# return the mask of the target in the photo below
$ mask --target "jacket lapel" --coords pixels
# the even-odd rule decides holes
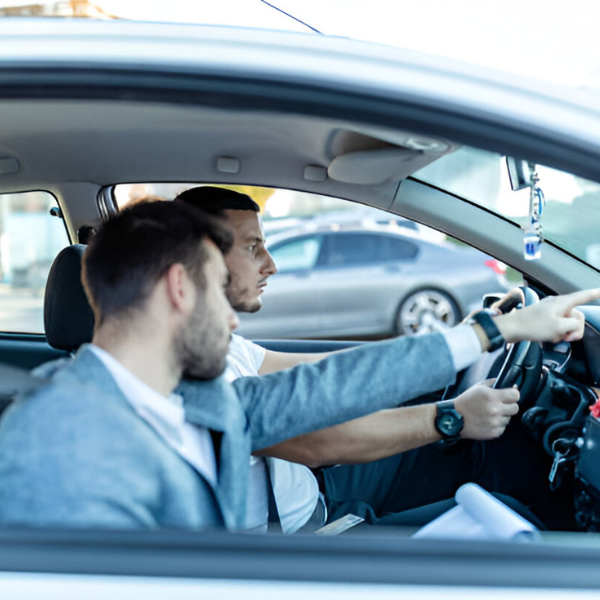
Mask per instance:
[[[215,449],[215,455],[219,457],[218,479],[221,505],[226,523],[235,528],[242,528],[245,524],[249,472],[250,440],[247,430],[247,420],[234,390],[224,377],[209,381],[182,381],[175,392],[183,396],[187,420],[222,435],[218,436],[213,435],[213,440],[220,438],[220,448]]]

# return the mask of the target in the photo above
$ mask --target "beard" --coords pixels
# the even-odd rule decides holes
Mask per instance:
[[[247,299],[249,295],[249,288],[241,288],[233,280],[227,287],[226,296],[233,309],[237,312],[252,313],[259,311],[262,306],[262,300],[258,295],[252,299]]]
[[[181,365],[183,375],[193,379],[206,380],[213,379],[221,375],[225,371],[229,343],[231,335],[229,328],[224,320],[219,318],[204,307],[199,307],[198,302],[187,323],[184,324],[175,340],[175,355],[179,365]],[[199,297],[203,299],[204,295],[200,290]]]

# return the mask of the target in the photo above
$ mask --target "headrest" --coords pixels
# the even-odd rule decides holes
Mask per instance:
[[[44,322],[47,341],[53,348],[69,351],[74,351],[82,344],[92,341],[94,322],[94,316],[84,291],[81,279],[82,258],[86,245],[76,244],[64,248],[58,255],[54,261],[50,271],[46,287],[44,303]]]

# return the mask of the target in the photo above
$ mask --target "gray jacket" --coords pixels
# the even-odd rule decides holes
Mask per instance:
[[[14,403],[0,420],[0,524],[127,528],[183,528],[196,529],[225,526],[233,530],[244,527],[250,452],[295,436],[387,408],[452,383],[455,375],[450,352],[441,334],[393,340],[334,355],[320,362],[261,377],[241,378],[230,385],[221,378],[208,382],[182,382],[176,391],[183,396],[187,420],[211,429],[218,466],[218,484],[213,486],[168,446],[149,425],[136,414],[100,360],[85,345],[71,362],[55,372],[51,384],[29,397]]]

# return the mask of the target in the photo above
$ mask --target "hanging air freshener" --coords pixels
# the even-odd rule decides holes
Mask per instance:
[[[530,179],[531,177],[530,192],[529,222],[524,231],[524,258],[527,260],[536,260],[541,258],[541,245],[543,240],[542,233],[541,217],[545,203],[545,198],[542,190],[538,186],[539,178],[537,172],[535,172],[535,165],[530,164]]]

